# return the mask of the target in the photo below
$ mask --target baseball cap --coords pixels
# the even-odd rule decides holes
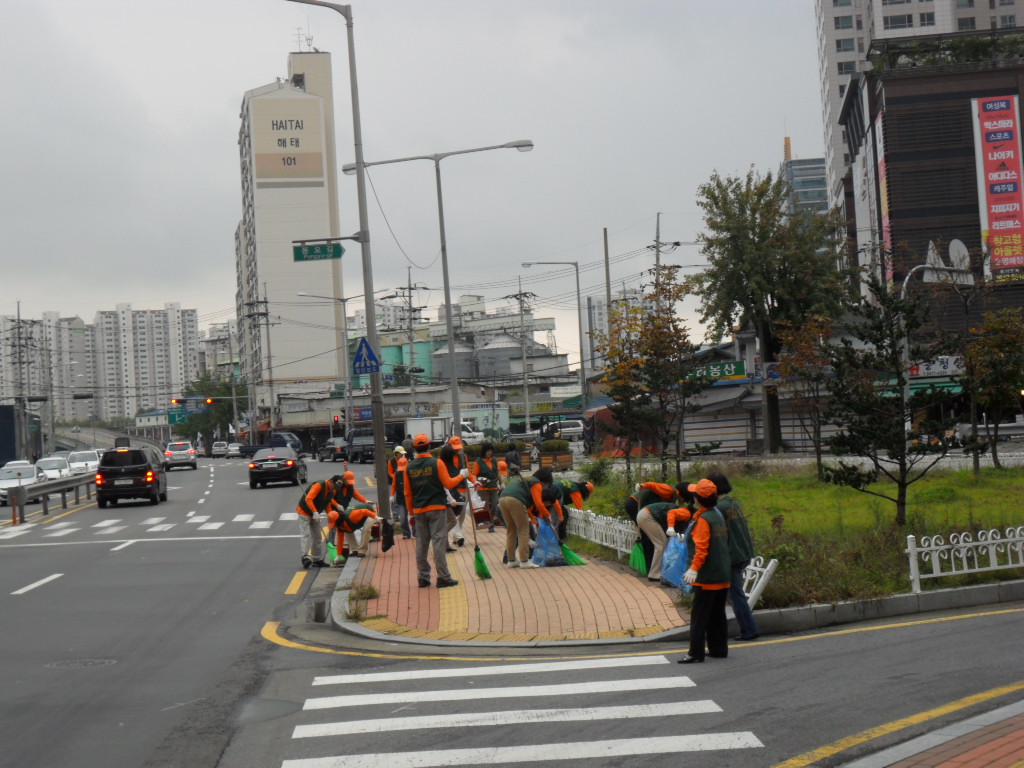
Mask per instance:
[[[448,441],[449,445],[456,450],[463,450],[464,446],[462,441],[460,437],[456,436],[452,436]]]
[[[695,484],[690,484],[687,490],[701,497],[706,498],[717,495],[718,491],[717,486],[711,481],[705,478],[700,480]]]
[[[347,483],[355,483],[355,475],[353,471],[348,471],[344,473],[343,479]]]
[[[394,450],[394,454],[404,455],[406,454],[406,450],[401,446],[396,446]]]
[[[414,437],[413,442],[414,447],[424,447],[429,446],[430,442],[430,437],[423,433],[419,433]]]

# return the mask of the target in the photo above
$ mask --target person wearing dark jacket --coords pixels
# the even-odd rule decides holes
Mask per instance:
[[[407,451],[403,446],[399,445],[394,450],[393,456],[388,463],[388,471],[392,481],[390,498],[392,513],[398,519],[404,539],[411,539],[412,533],[409,518],[409,513],[405,506],[404,479],[404,469],[408,462]]]
[[[705,478],[687,488],[695,494],[699,506],[692,527],[687,528],[688,568],[684,575],[684,581],[693,586],[694,598],[691,614],[689,652],[677,663],[686,664],[705,661],[705,642],[708,656],[724,659],[728,654],[728,627],[725,609],[727,593],[731,582],[731,567],[725,520],[717,508],[717,488],[713,482]]]
[[[350,507],[342,509],[332,508],[328,513],[329,533],[343,532],[350,557],[365,557],[369,546],[370,538],[368,531],[364,527],[367,521],[378,519],[376,513],[369,503],[357,502]],[[354,533],[358,530],[362,530],[362,541],[357,543]]]
[[[296,508],[300,529],[300,542],[302,550],[301,562],[304,568],[314,567],[324,567],[328,565],[324,560],[324,548],[320,515],[326,514],[328,510],[342,508],[335,497],[343,482],[342,476],[336,475],[329,479],[310,483],[303,491]]]
[[[714,473],[707,476],[719,490],[717,505],[726,522],[731,563],[731,580],[729,595],[740,632],[734,639],[740,641],[750,641],[758,638],[760,634],[744,589],[744,571],[754,557],[755,552],[747,521],[737,500],[728,495],[732,490],[732,485],[722,473]]]
[[[530,551],[529,546],[531,517],[551,518],[551,513],[543,498],[543,489],[552,483],[552,474],[550,468],[541,468],[531,476],[525,477],[517,473],[512,473],[499,497],[499,506],[507,526],[506,547],[507,566],[525,568],[538,567],[530,561]]]
[[[677,490],[670,485],[656,482],[637,483],[634,493],[625,501],[625,511],[631,520],[636,524],[639,511],[648,504],[660,502],[673,501],[677,496]],[[654,555],[654,545],[652,541],[642,529],[638,529],[638,537],[644,552],[646,562],[651,563]]]
[[[640,510],[637,517],[638,528],[645,533],[654,545],[653,557],[649,560],[647,579],[652,582],[660,581],[662,570],[662,561],[665,548],[668,542],[667,529],[677,521],[684,522],[690,520],[690,512],[685,508],[680,508],[676,501],[669,502],[659,501],[647,505]]]
[[[501,514],[498,504],[498,499],[501,486],[499,463],[494,454],[494,447],[489,441],[482,444],[479,458],[470,467],[471,472],[477,479],[477,491],[487,506],[490,517],[489,533],[495,532],[495,521],[499,522],[504,526],[504,522],[501,518]]]

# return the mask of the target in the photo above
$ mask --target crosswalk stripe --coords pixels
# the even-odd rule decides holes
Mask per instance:
[[[154,518],[149,518],[142,521],[141,522],[142,525],[156,525],[161,523],[167,518],[163,517],[152,517]]]
[[[665,656],[648,656],[619,659],[592,659],[576,661],[541,663],[527,663],[512,665],[500,665],[446,669],[419,670],[416,674],[416,680],[432,678],[448,679],[455,677],[472,677],[492,675],[543,673],[644,666],[670,663]],[[408,680],[408,672],[378,672],[314,677],[313,686],[356,683],[369,683]]]
[[[62,529],[53,531],[43,534],[45,538],[46,537],[61,537],[78,531],[80,529],[70,528],[64,528]]]
[[[170,530],[174,528],[176,524],[161,524],[152,527],[148,529],[148,532],[161,532]]]
[[[247,513],[248,514],[237,514],[232,520],[232,522],[252,522],[255,516],[256,515]]]
[[[113,526],[121,522],[121,520],[117,519],[109,519],[94,524],[92,527],[101,528],[106,527]]]
[[[210,520],[210,516],[191,516],[186,522],[193,523],[204,523]]]
[[[544,696],[578,695],[582,694],[637,690],[650,690],[692,686],[696,685],[687,676],[606,681],[564,684],[527,686],[466,690],[459,690],[458,700],[510,698],[532,698]],[[416,702],[447,701],[453,697],[451,691],[439,690],[374,694],[355,694],[307,699],[302,707],[306,710]]]
[[[272,525],[274,521],[254,521],[249,526],[250,529],[269,529]]]
[[[111,535],[127,529],[128,527],[127,525],[115,526],[105,527],[100,530],[95,532],[97,536],[98,535]]]
[[[25,529],[24,524],[16,528],[13,528],[1,534],[0,535],[0,539],[12,539],[25,534],[30,533],[30,530]]]
[[[681,716],[722,711],[718,705],[708,699],[662,704],[653,704],[569,709],[523,710],[401,717],[343,722],[322,723],[296,726],[293,732],[293,738],[306,738],[355,734],[386,733],[391,731],[474,726],[497,726],[530,723],[573,722],[582,721]]]
[[[297,513],[293,512],[287,512],[281,514],[278,519],[281,521],[295,520]]]
[[[199,530],[216,530],[222,527],[225,524],[222,522],[208,522],[210,523],[205,523],[199,526]]]
[[[526,762],[546,763],[557,760],[576,760],[645,755],[763,747],[762,743],[750,732],[730,732],[725,733],[698,735],[678,735],[655,737],[471,749],[460,749],[370,754],[350,754],[321,758],[285,760],[281,768],[377,768],[382,765],[391,768],[427,768],[431,766],[484,765],[501,765]]]

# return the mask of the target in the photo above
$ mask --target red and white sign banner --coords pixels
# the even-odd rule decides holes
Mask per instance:
[[[982,239],[987,251],[987,272],[996,282],[1024,281],[1024,210],[1022,192],[1022,172],[1019,103],[1016,95],[972,99]]]

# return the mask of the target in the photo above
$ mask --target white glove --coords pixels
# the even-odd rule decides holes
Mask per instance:
[[[691,585],[695,583],[697,576],[697,572],[691,568],[686,571],[683,577],[684,582]]]
[[[389,500],[390,505],[394,506],[395,504],[396,497],[395,496],[391,496],[390,495]]]
[[[468,468],[462,468],[459,473],[462,478],[466,478],[469,476],[469,472]]]
[[[674,528],[675,527],[669,526],[666,530],[666,535],[670,538],[671,538],[676,536],[676,532]]]
[[[638,483],[635,486],[635,490],[636,492],[640,492],[642,489],[642,484]]]

